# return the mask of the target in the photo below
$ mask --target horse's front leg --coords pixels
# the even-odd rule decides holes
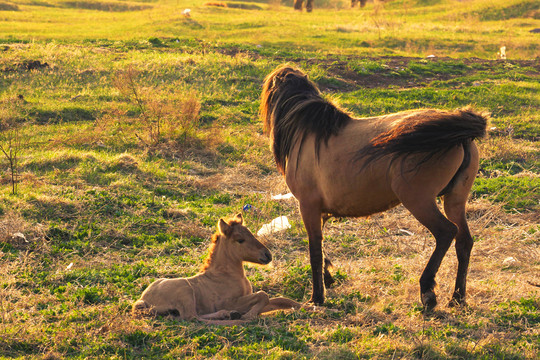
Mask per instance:
[[[317,305],[321,305],[324,303],[325,295],[325,289],[323,281],[323,273],[322,228],[322,222],[321,211],[316,207],[305,204],[300,204],[300,210],[308,236],[310,261],[312,270],[312,277],[313,285],[312,296],[310,301]]]
[[[324,283],[326,288],[328,288],[332,286],[335,282],[330,272],[331,269],[333,269],[333,265],[331,261],[328,257],[326,253],[326,252],[323,251],[324,263]],[[322,226],[321,226],[324,230],[324,226],[328,220],[333,216],[329,215],[331,214],[325,213],[322,216]]]
[[[263,291],[258,291],[258,292],[243,296],[239,298],[232,299],[224,305],[227,308],[242,314],[242,319],[246,320],[250,320],[256,318],[263,310],[269,303],[269,299],[268,294]]]

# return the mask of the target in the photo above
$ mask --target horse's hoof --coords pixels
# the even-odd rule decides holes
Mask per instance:
[[[459,298],[453,297],[448,304],[448,307],[467,307],[468,305],[464,299],[463,298]]]
[[[331,275],[326,273],[324,275],[324,283],[326,288],[330,288],[335,282],[335,281]]]
[[[231,311],[229,315],[231,320],[237,320],[241,319],[242,315],[242,314],[236,311]]]
[[[320,299],[314,298],[312,297],[310,301],[308,302],[314,304],[316,306],[322,306],[324,303],[324,298]]]
[[[437,301],[435,293],[431,291],[427,291],[429,292],[424,293],[421,298],[423,306],[426,311],[430,311],[434,309],[437,305]]]

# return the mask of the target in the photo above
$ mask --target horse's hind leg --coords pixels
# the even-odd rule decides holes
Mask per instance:
[[[436,247],[425,268],[420,279],[421,299],[425,308],[429,310],[435,307],[437,303],[436,296],[434,292],[436,274],[440,266],[441,262],[449,248],[453,239],[457,232],[457,227],[442,214],[438,208],[434,198],[424,200],[418,198],[410,198],[402,200],[403,204],[419,222],[423,224],[433,235],[436,241]]]
[[[262,313],[280,310],[298,309],[302,307],[302,304],[295,301],[294,300],[283,297],[279,297],[275,298],[272,298],[269,300],[269,304],[264,307],[261,312]]]
[[[458,260],[458,267],[456,279],[455,288],[450,305],[460,304],[464,303],[466,292],[466,280],[468,269],[470,256],[473,245],[473,241],[466,221],[465,212],[465,202],[454,202],[456,199],[452,196],[446,195],[444,198],[444,204],[445,212],[449,219],[455,223],[458,227],[458,232],[456,236],[456,240],[455,247]]]
[[[470,233],[466,218],[465,206],[478,169],[478,151],[473,143],[470,149],[471,153],[471,160],[470,165],[460,176],[456,181],[454,186],[448,194],[444,195],[444,209],[447,217],[458,226],[458,231],[455,245],[458,262],[458,269],[456,279],[455,288],[450,305],[462,304],[465,302],[466,290],[466,281],[471,251],[473,246],[473,239]]]

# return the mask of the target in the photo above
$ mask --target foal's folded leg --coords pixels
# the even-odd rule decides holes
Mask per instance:
[[[247,320],[253,319],[257,317],[262,311],[265,306],[269,303],[269,298],[267,294],[263,291],[259,291],[259,292],[243,296],[239,298],[232,300],[226,304],[226,308],[233,309],[242,314],[243,314],[242,319]]]
[[[280,310],[298,309],[302,307],[303,306],[302,304],[290,299],[283,297],[276,297],[278,298],[273,298],[269,300],[269,304],[264,307],[261,312],[262,313],[263,313]]]
[[[210,314],[198,315],[198,318],[204,320],[227,320],[231,319],[231,313],[236,313],[233,311],[225,310],[221,310]]]

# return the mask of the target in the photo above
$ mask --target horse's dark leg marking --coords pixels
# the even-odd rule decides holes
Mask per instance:
[[[458,267],[456,279],[455,288],[452,299],[449,305],[451,306],[464,303],[466,292],[466,280],[471,251],[473,246],[473,240],[468,227],[465,214],[465,205],[467,193],[464,197],[463,195],[458,193],[453,192],[444,196],[444,207],[446,216],[458,226],[458,231],[456,237],[455,247],[458,260]]]
[[[473,245],[473,240],[470,233],[464,216],[463,220],[458,223],[459,229],[456,239],[455,247],[458,260],[458,268],[454,292],[451,300],[450,305],[461,304],[465,304],[466,288],[466,281],[471,252]]]
[[[294,9],[297,10],[302,11],[303,4],[303,0],[295,0],[294,3]]]
[[[308,12],[312,12],[313,8],[313,0],[307,0],[306,5],[306,11]]]
[[[427,310],[433,309],[437,304],[437,300],[434,291],[436,274],[440,266],[441,262],[449,248],[458,230],[456,225],[447,219],[439,210],[434,200],[430,200],[429,203],[417,199],[411,203],[403,202],[404,206],[408,208],[415,218],[427,228],[434,235],[436,242],[436,246],[424,270],[420,279],[421,299],[424,306]]]
[[[445,213],[449,220],[455,223],[458,227],[458,232],[456,236],[456,240],[455,247],[458,260],[458,267],[454,292],[449,305],[452,306],[465,303],[467,274],[469,265],[470,257],[474,241],[470,233],[466,218],[466,203],[479,167],[479,156],[477,148],[473,143],[464,151],[468,151],[469,161],[469,165],[455,181],[455,183],[450,192],[444,196],[444,207]]]
[[[333,264],[329,258],[328,259],[325,252],[323,250],[324,258],[324,283],[326,288],[330,288],[335,282],[329,270],[333,268]]]
[[[322,228],[322,224],[321,211],[310,204],[300,204],[300,210],[308,236],[310,260],[312,271],[313,287],[311,301],[312,302],[317,305],[321,305],[324,303],[325,291],[323,280],[323,273]]]
[[[324,283],[326,288],[330,288],[335,282],[330,272],[330,269],[332,269],[333,265],[331,261],[327,256],[326,252],[323,251],[324,261]],[[322,226],[323,230],[326,223],[332,216],[328,213],[324,213],[322,216]]]

